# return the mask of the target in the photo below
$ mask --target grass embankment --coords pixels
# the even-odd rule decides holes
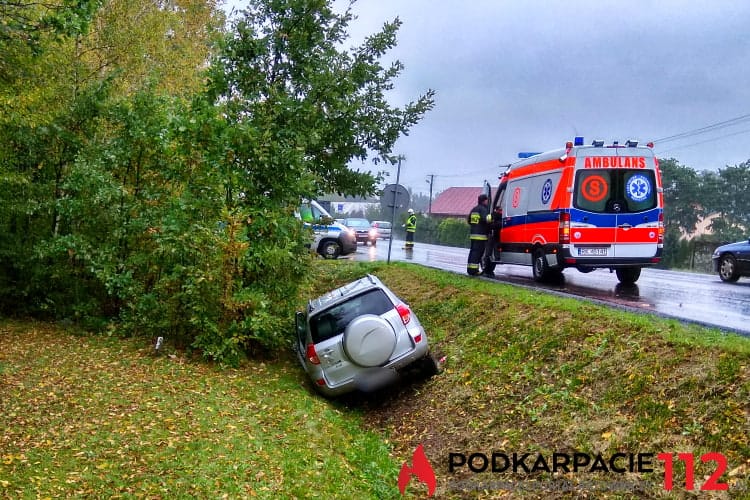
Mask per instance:
[[[297,367],[288,362],[250,363],[238,370],[222,370],[178,357],[153,357],[142,341],[72,335],[50,325],[5,322],[0,327],[0,498],[70,497],[109,498],[120,496],[130,498],[243,498],[311,497],[334,498],[346,484],[346,492],[361,498],[391,494],[397,473],[389,457],[389,449],[376,434],[362,431],[359,419],[308,392]]]
[[[6,322],[0,326],[0,496],[155,496],[327,498],[399,498],[396,481],[400,465],[421,444],[436,471],[439,497],[527,497],[577,496],[589,488],[591,497],[664,497],[662,464],[654,459],[655,473],[508,474],[448,472],[448,453],[603,453],[692,453],[696,458],[696,489],[715,468],[715,463],[701,464],[700,454],[719,451],[729,459],[723,478],[730,490],[712,494],[729,498],[750,497],[750,340],[660,318],[622,312],[591,304],[405,264],[360,264],[343,261],[316,264],[316,281],[304,295],[315,295],[369,271],[378,276],[412,306],[429,333],[433,345],[446,359],[443,373],[425,382],[404,384],[370,397],[327,402],[311,393],[300,370],[289,357],[267,363],[251,362],[236,370],[221,370],[177,356],[152,357],[143,342],[96,336],[76,336],[48,325]],[[684,467],[675,458],[675,496],[684,496]],[[486,492],[465,492],[456,486],[467,481]],[[560,480],[580,484],[576,492],[561,491]],[[494,488],[499,480],[519,486],[510,492]],[[543,492],[526,487],[538,480],[551,487]],[[412,481],[408,491],[421,495],[426,488]],[[611,488],[614,481],[629,481],[624,489]]]

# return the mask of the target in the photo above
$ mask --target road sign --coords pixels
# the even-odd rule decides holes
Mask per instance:
[[[399,184],[388,184],[383,190],[380,199],[380,203],[384,213],[390,213],[394,207],[397,214],[403,212],[409,207],[410,195],[407,189],[403,186]]]

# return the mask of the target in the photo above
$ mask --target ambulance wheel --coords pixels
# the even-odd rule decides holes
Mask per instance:
[[[539,248],[533,253],[533,263],[532,267],[533,271],[533,277],[535,281],[540,282],[547,280],[549,277],[551,272],[544,253],[543,249]]]
[[[340,255],[341,251],[341,247],[337,241],[333,240],[328,240],[321,243],[320,250],[320,254],[326,259],[336,259]]]
[[[618,279],[622,284],[626,285],[630,285],[635,284],[639,277],[640,277],[641,269],[640,267],[630,267],[626,268],[619,268],[615,270]]]

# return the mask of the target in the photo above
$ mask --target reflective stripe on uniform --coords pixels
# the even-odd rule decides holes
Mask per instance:
[[[467,269],[479,269],[479,264],[468,263],[467,265]]]
[[[416,215],[412,214],[407,218],[405,226],[407,232],[415,232],[417,220]]]
[[[484,241],[488,240],[487,235],[475,234],[477,235],[473,234],[470,236],[470,240]]]

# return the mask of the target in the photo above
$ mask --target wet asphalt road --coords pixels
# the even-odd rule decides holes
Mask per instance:
[[[750,279],[744,278],[733,284],[722,283],[717,275],[691,273],[645,268],[635,286],[621,286],[615,275],[607,270],[597,270],[587,274],[581,273],[574,269],[565,270],[561,282],[541,285],[533,281],[531,267],[508,265],[500,265],[495,269],[496,280],[537,289],[546,289],[554,293],[576,296],[639,312],[646,312],[696,323],[750,336]],[[412,251],[403,250],[403,241],[392,240],[390,261],[407,261],[462,274],[466,272],[467,249],[422,244],[417,243]],[[360,245],[356,253],[342,258],[360,261],[371,261],[388,260],[389,240],[379,240],[376,247]]]

